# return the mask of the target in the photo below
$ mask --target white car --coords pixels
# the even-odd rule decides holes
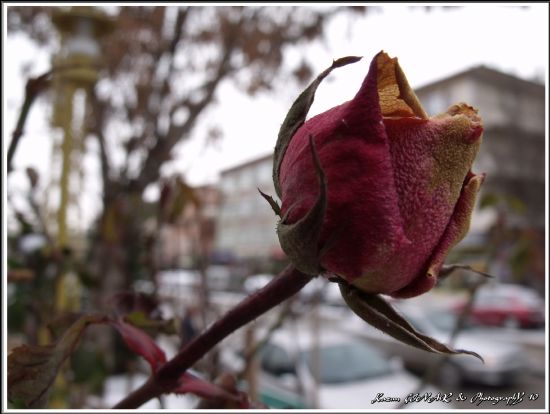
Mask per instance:
[[[259,400],[271,408],[286,408],[353,409],[368,409],[375,410],[391,408],[397,408],[411,393],[416,392],[419,380],[404,370],[401,363],[396,359],[388,360],[374,347],[345,333],[327,329],[315,331],[309,323],[290,323],[275,332],[271,338],[258,353],[257,389]],[[404,408],[419,409],[441,409],[453,407],[451,399],[447,397],[449,402],[435,401],[430,403],[423,401],[406,404]],[[226,349],[221,361],[229,361],[230,369],[237,371],[243,369],[243,352],[231,352]],[[432,387],[420,391],[420,397],[438,399],[442,400],[446,398],[443,392]]]
[[[257,290],[262,288],[270,282],[276,276],[271,274],[254,274],[256,275],[251,275],[245,278],[243,285],[244,291],[249,294],[254,292]]]
[[[182,294],[186,294],[190,292],[194,292],[202,286],[202,280],[201,273],[195,269],[183,269],[178,269],[162,270],[156,275],[159,286],[159,295],[167,297],[178,297]],[[207,282],[207,286],[210,291],[217,292],[231,291],[232,280],[230,272],[225,266],[209,266],[206,272]]]

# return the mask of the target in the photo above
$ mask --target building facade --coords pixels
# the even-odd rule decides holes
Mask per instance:
[[[160,229],[159,239],[156,251],[157,264],[161,268],[194,267],[198,258],[202,257],[210,259],[214,251],[214,244],[215,230],[221,199],[220,192],[216,186],[202,186],[193,189],[194,196],[197,202],[187,202],[182,211],[173,223],[163,224]]]
[[[223,171],[222,171],[219,185],[222,199],[215,240],[215,250],[217,255],[231,257],[236,260],[263,259],[280,259],[284,256],[279,244],[276,232],[276,225],[278,219],[269,205],[258,192],[258,188],[265,193],[276,197],[272,179],[273,158],[271,154]]]

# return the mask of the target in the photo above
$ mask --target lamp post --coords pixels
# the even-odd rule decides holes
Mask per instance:
[[[53,13],[52,20],[61,37],[61,45],[59,53],[53,57],[53,77],[54,103],[52,125],[62,129],[61,156],[62,164],[59,182],[60,196],[57,214],[57,245],[63,251],[69,246],[69,235],[67,223],[67,213],[71,199],[70,188],[70,178],[75,166],[74,159],[85,135],[83,125],[75,125],[75,120],[73,115],[75,94],[81,90],[87,95],[97,80],[101,57],[100,39],[113,29],[113,23],[101,10],[88,6],[74,6],[68,9],[60,9]],[[77,276],[71,268],[71,254],[65,254],[56,286],[55,304],[57,311],[77,311],[80,307],[80,284]]]
[[[69,241],[67,226],[67,213],[70,195],[69,184],[71,172],[74,166],[71,160],[76,149],[77,138],[82,138],[83,132],[82,125],[74,125],[73,110],[73,103],[76,91],[82,90],[86,93],[93,87],[98,78],[101,55],[100,39],[113,29],[113,23],[104,13],[97,9],[89,6],[74,6],[66,10],[55,11],[51,19],[61,36],[61,45],[60,52],[53,58],[53,82],[55,97],[52,124],[63,129],[63,138],[61,146],[62,166],[59,183],[60,197],[57,220],[58,224],[58,245],[62,248],[68,245]]]
[[[73,6],[68,9],[59,9],[53,13],[52,20],[61,37],[61,46],[59,52],[53,58],[52,82],[54,97],[52,125],[61,128],[63,135],[60,149],[62,164],[59,181],[60,196],[57,214],[57,246],[63,253],[56,280],[54,304],[56,312],[78,312],[81,307],[81,285],[79,277],[73,268],[72,254],[69,248],[69,235],[67,223],[67,213],[71,198],[70,189],[70,178],[76,166],[73,159],[80,148],[85,134],[84,125],[75,123],[74,110],[75,94],[82,90],[87,95],[98,79],[101,56],[100,39],[113,29],[113,22],[98,9],[88,6]],[[50,402],[53,408],[66,408],[69,393],[64,373],[60,372],[56,379],[56,385]]]
[[[75,95],[78,91],[84,91],[86,96],[98,79],[101,56],[100,39],[113,30],[113,23],[101,10],[88,6],[74,6],[68,9],[53,12],[52,20],[61,37],[61,45],[59,53],[53,57],[53,77],[54,103],[52,125],[62,129],[61,156],[62,164],[59,181],[60,196],[57,214],[57,245],[63,251],[69,246],[69,235],[67,223],[67,213],[71,199],[70,179],[75,167],[74,158],[82,144],[84,136],[84,125],[76,125],[73,114]],[[56,288],[55,304],[58,311],[76,311],[80,309],[79,279],[71,268],[71,255],[65,253]]]

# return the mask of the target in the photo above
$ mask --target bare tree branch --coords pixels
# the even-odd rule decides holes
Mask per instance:
[[[27,120],[30,109],[37,96],[48,87],[49,87],[52,73],[52,70],[51,70],[37,77],[28,79],[25,89],[25,96],[16,127],[12,134],[12,139],[9,146],[7,154],[7,165],[8,173],[12,171],[12,162],[18,145],[24,131],[24,127]]]
[[[105,123],[105,108],[99,100],[93,88],[90,94],[90,102],[95,123],[94,124],[93,132],[97,136],[99,147],[101,170],[104,198],[106,201],[110,195],[110,190],[112,182],[110,177],[111,171],[111,163],[109,159],[104,133],[103,134]]]
[[[175,145],[187,136],[193,128],[199,116],[206,107],[211,103],[218,85],[231,71],[230,59],[234,49],[232,46],[228,46],[219,62],[216,74],[201,87],[204,96],[198,103],[188,103],[189,114],[186,120],[183,124],[178,126],[173,123],[171,123],[168,131],[165,136],[157,136],[157,140],[154,146],[150,151],[147,158],[144,163],[138,178],[131,183],[131,188],[137,191],[141,191],[149,184],[156,181],[160,176],[160,168],[162,164],[170,158],[170,154]]]

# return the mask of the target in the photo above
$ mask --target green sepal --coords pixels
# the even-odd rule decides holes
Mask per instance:
[[[56,343],[45,345],[22,345],[13,349],[7,359],[7,366],[8,400],[23,403],[26,408],[45,408],[56,377],[63,364],[75,350],[86,328],[92,324],[104,323],[108,320],[104,314],[82,315],[77,321],[72,324]]]
[[[474,356],[484,362],[483,358],[478,354],[472,351],[458,349],[454,349],[430,337],[419,332],[388,303],[380,295],[367,293],[360,290],[345,282],[339,283],[339,285],[343,299],[353,312],[366,322],[399,341],[423,350],[439,354],[465,354]]]
[[[310,135],[309,142],[314,164],[319,180],[319,193],[315,203],[306,215],[296,222],[292,224],[285,223],[293,206],[289,208],[278,225],[277,232],[282,249],[297,269],[306,274],[316,276],[323,271],[320,262],[320,251],[319,240],[324,219],[327,203],[327,187],[325,175],[322,169],[315,145],[314,139]]]
[[[273,175],[273,180],[277,196],[281,198],[281,189],[279,181],[279,173],[281,164],[288,146],[294,134],[303,123],[314,100],[316,90],[324,78],[330,74],[333,69],[347,65],[358,61],[363,57],[349,56],[335,60],[330,67],[325,70],[300,94],[291,107],[285,118],[280,128],[274,152]]]
[[[273,197],[264,193],[258,188],[258,190],[261,196],[268,202],[275,213],[278,217],[281,217],[281,209],[279,205],[273,198]]]

